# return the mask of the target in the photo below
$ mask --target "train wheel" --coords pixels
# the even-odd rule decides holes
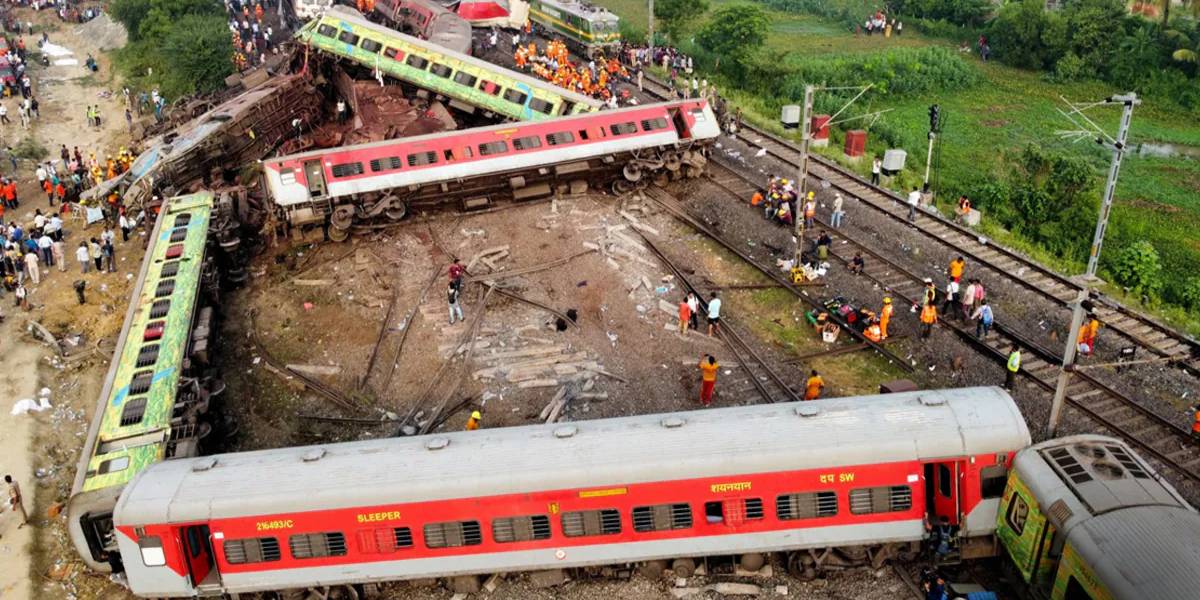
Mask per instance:
[[[332,226],[328,230],[328,236],[331,241],[338,242],[342,242],[348,239],[350,235],[349,229],[343,229]]]
[[[654,184],[660,187],[665,186],[670,182],[671,178],[669,172],[665,171],[661,171],[656,173],[654,177]]]
[[[678,558],[673,561],[672,566],[672,570],[676,577],[685,578],[691,577],[695,571],[695,561],[690,558]]]
[[[802,580],[811,580],[816,578],[817,572],[814,566],[814,562],[810,555],[798,552],[788,554],[787,569],[790,575]]]
[[[664,560],[652,560],[644,563],[639,567],[639,572],[648,579],[655,580],[661,578],[667,567],[667,562]]]
[[[399,221],[403,219],[407,216],[408,208],[406,203],[393,195],[388,195],[381,201],[389,204],[389,208],[385,209],[385,214],[391,221]]]
[[[330,218],[331,224],[331,229],[334,228],[348,230],[352,224],[355,212],[354,207],[349,205],[344,205],[336,208],[332,213]]]
[[[679,155],[673,152],[665,154],[664,159],[664,167],[671,172],[678,171],[683,163],[683,161]]]
[[[631,182],[623,179],[616,179],[612,185],[612,190],[614,194],[621,195],[625,194],[635,189],[635,185]]]
[[[739,559],[739,566],[746,571],[755,572],[761,569],[766,563],[765,555],[758,553],[743,554]]]
[[[625,165],[622,172],[626,180],[630,182],[637,182],[641,180],[643,173],[640,167],[631,163]]]

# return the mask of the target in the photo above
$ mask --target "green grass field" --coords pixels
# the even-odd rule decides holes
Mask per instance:
[[[850,113],[892,109],[881,118],[899,132],[909,156],[908,169],[915,173],[923,169],[929,104],[939,103],[943,117],[941,186],[961,190],[980,178],[1008,172],[1004,154],[1031,144],[1065,149],[1087,157],[1096,168],[1097,186],[1101,185],[1111,155],[1091,141],[1071,142],[1058,132],[1075,128],[1057,110],[1065,106],[1061,98],[1090,102],[1121,91],[1097,82],[1060,84],[1047,81],[1041,74],[1009,67],[995,62],[982,62],[973,53],[967,59],[981,74],[981,84],[948,93],[898,96],[876,95],[864,98]],[[1153,242],[1163,259],[1167,273],[1189,273],[1200,260],[1200,183],[1200,159],[1143,157],[1130,153],[1124,162],[1114,210],[1114,228]],[[827,56],[877,52],[887,47],[932,45],[957,46],[950,40],[928,38],[908,29],[900,37],[856,36],[840,24],[816,16],[769,11],[771,25],[766,46],[780,55]],[[1163,142],[1200,148],[1200,115],[1185,112],[1173,105],[1148,99],[1135,110],[1130,144]],[[982,231],[1069,272],[1082,271],[1082,265],[1066,263],[993,226],[985,226]],[[723,92],[758,124],[773,126],[779,115],[767,112],[763,103],[724,86]],[[646,23],[646,3],[635,0],[598,0],[622,17]],[[1120,111],[1118,107],[1098,107],[1086,113],[1109,132],[1115,135]],[[1163,315],[1195,332],[1200,332],[1200,320],[1177,310]],[[868,152],[881,152],[884,148],[880,141],[868,142]],[[841,155],[836,139],[827,152],[833,158]],[[728,0],[717,0],[714,8]]]

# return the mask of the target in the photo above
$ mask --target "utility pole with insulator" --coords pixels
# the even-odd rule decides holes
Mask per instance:
[[[647,40],[648,49],[652,52],[654,48],[654,23],[655,19],[654,12],[654,0],[648,0],[649,9],[648,22],[648,42]],[[651,62],[653,62],[653,56],[650,55]]]
[[[1047,437],[1052,438],[1056,435],[1066,394],[1077,355],[1077,340],[1083,321],[1098,267],[1098,262],[1112,206],[1120,168],[1127,145],[1127,139],[1134,107],[1142,102],[1134,92],[1107,98],[1101,102],[1082,105],[1071,105],[1071,112],[1059,112],[1079,126],[1073,115],[1077,116],[1088,125],[1080,127],[1094,136],[1096,143],[1109,149],[1112,155],[1101,207],[1084,277],[1083,286],[1073,303],[1071,324],[1046,430]],[[1123,111],[1116,139],[1111,138],[1082,113],[1088,108],[1101,105],[1122,104]],[[1067,132],[1068,135],[1079,135],[1081,132]]]
[[[808,186],[807,183],[810,143],[812,136],[812,117],[814,106],[815,86],[806,85],[801,118],[802,135],[800,145],[800,155],[796,187],[796,203],[792,216],[794,223],[795,249],[793,266],[798,269],[803,265],[802,256],[805,230],[802,212]]]

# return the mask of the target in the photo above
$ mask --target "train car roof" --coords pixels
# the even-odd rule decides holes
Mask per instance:
[[[1030,444],[1030,436],[1023,417],[1009,395],[995,386],[725,408],[429,435],[239,453],[158,463],[125,490],[115,513],[117,525],[187,521],[516,493],[538,490],[571,489],[729,475],[908,461],[1012,451]]]
[[[534,88],[549,90],[577,104],[583,104],[599,109],[604,103],[595,99],[530,76],[439,45],[435,43],[410,36],[370,21],[349,6],[335,5],[325,11],[321,18],[315,20],[305,27],[315,28],[316,24],[331,18],[346,21],[360,27],[374,31],[381,35],[395,37],[407,43],[424,48],[427,52],[439,53],[475,67],[517,81]]]
[[[1161,600],[1196,598],[1190,577],[1200,569],[1200,515],[1153,468],[1121,440],[1099,435],[1079,435],[1047,441],[1019,452],[1012,465],[1053,525],[1067,535],[1067,541],[1092,569],[1096,577],[1113,593],[1113,599],[1153,598]]]
[[[465,135],[482,135],[494,132],[515,132],[520,129],[539,128],[548,128],[565,127],[564,123],[574,123],[581,120],[598,120],[605,124],[621,122],[623,115],[645,112],[650,113],[670,105],[706,104],[703,100],[691,99],[625,107],[600,112],[563,116],[548,120],[501,123],[496,125],[460,130],[444,131],[416,136],[383,140],[354,145],[312,150],[290,155],[262,159],[262,164],[274,164],[323,156],[333,153],[394,146],[414,147],[422,141]]]

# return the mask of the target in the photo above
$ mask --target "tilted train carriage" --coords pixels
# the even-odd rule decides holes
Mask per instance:
[[[447,49],[466,55],[471,54],[472,44],[472,31],[471,24],[457,14],[433,0],[376,0],[373,7],[373,13],[383,20],[390,27],[431,42]]]
[[[318,18],[306,24],[296,35],[299,40],[317,49],[352,61],[367,69],[399,80],[448,99],[450,105],[465,111],[478,110],[518,121],[543,120],[559,116],[598,111],[602,104],[594,99],[539,80],[370,22],[351,8],[335,5]]]
[[[217,228],[218,210],[209,191],[166,200],[159,214],[132,298],[77,471],[68,511],[68,532],[83,561],[96,570],[106,570],[117,547],[112,523],[114,506],[125,485],[146,467],[165,459],[196,456],[206,425],[205,418],[211,397],[221,389],[220,383],[203,376],[212,328],[216,326],[213,309],[218,283],[214,253],[210,251],[210,229]]]
[[[1122,440],[1093,435],[1081,435],[1049,441],[1030,447],[1017,455],[997,520],[997,533],[1020,577],[1035,597],[1053,600],[1190,600],[1199,597],[1194,576],[1200,569],[1200,515],[1156,472]]]
[[[457,200],[463,209],[483,208],[500,198],[522,200],[550,196],[560,184],[602,185],[615,179],[618,191],[625,191],[637,181],[657,174],[698,177],[705,165],[707,148],[721,131],[712,111],[703,100],[684,100],[561,118],[550,121],[509,124],[314,151],[262,161],[266,191],[284,221],[292,225],[323,224],[328,218],[330,238],[344,240],[353,222],[379,218],[401,220],[412,207],[433,206]]]
[[[618,563],[652,566],[675,558],[676,566],[703,555],[759,556],[768,552],[787,552],[792,571],[880,562],[914,550],[925,536],[925,521],[945,517],[967,539],[991,540],[1010,459],[1031,440],[1022,416],[1009,396],[997,388],[969,388],[695,411],[260,451],[157,463],[126,488],[116,512],[118,540],[132,590],[143,597],[172,597],[344,585],[409,578],[472,577],[482,573],[566,569]]]

